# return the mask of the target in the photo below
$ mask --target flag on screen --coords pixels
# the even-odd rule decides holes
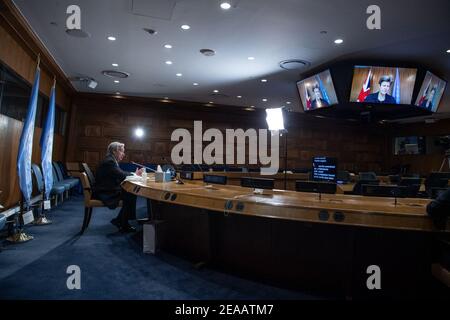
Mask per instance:
[[[392,96],[393,96],[397,104],[400,104],[400,82],[399,71],[397,67],[396,69],[396,74],[394,83]]]
[[[43,174],[45,189],[45,198],[47,201],[50,197],[50,193],[52,189],[53,185],[52,161],[53,139],[54,135],[55,109],[55,83],[51,90],[50,102],[47,115],[43,129],[40,142],[41,150],[41,163]]]
[[[34,128],[38,96],[39,88],[40,72],[39,63],[36,70],[35,78],[28,107],[27,116],[23,126],[22,134],[21,134],[19,147],[17,161],[17,169],[19,180],[19,185],[28,208],[30,204],[32,189],[31,162]]]
[[[311,109],[311,98],[309,94],[306,85],[305,88],[305,92],[306,102],[306,106],[307,110]]]
[[[322,99],[326,101],[328,104],[329,105],[331,104],[329,98],[327,94],[327,92],[320,77],[318,76],[316,76],[317,81],[319,85],[319,87],[322,97]]]
[[[371,73],[371,69],[370,69],[367,77],[365,82],[363,83],[363,87],[362,87],[357,99],[357,102],[363,102],[370,93],[371,87],[371,78],[372,74]]]
[[[418,104],[420,107],[426,98],[428,94],[431,82],[431,77],[430,79],[425,90],[424,91],[421,98],[420,99],[418,103]]]

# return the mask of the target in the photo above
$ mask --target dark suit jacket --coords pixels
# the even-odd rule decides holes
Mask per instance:
[[[312,101],[311,105],[311,109],[316,109],[318,107],[319,103],[319,101],[316,99]],[[329,105],[328,104],[326,100],[322,99],[320,99],[320,103],[320,107],[324,107]]]
[[[440,195],[434,200],[429,203],[427,207],[427,212],[433,220],[436,225],[441,228],[445,227],[446,221],[448,216],[450,216],[450,188]]]
[[[379,101],[378,98],[378,92],[370,94],[365,98],[364,102],[379,103],[392,104],[396,104],[396,102],[392,95],[386,94],[385,96],[385,100],[383,101]]]
[[[111,155],[107,155],[97,168],[95,177],[96,181],[94,189],[93,197],[102,201],[107,207],[111,209],[115,209],[118,205],[121,198],[121,194],[122,190],[120,184],[128,176],[132,173],[121,170],[115,158]]]

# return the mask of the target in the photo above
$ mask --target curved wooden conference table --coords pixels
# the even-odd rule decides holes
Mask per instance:
[[[429,290],[434,249],[438,238],[450,236],[449,222],[443,229],[438,229],[426,214],[427,199],[385,198],[335,194],[335,195],[276,190],[263,194],[254,194],[252,189],[229,185],[206,185],[201,181],[185,181],[182,185],[173,181],[164,183],[158,182],[151,176],[146,183],[137,180],[123,182],[122,187],[127,191],[148,199],[154,220],[164,221],[158,225],[161,230],[161,249],[194,262],[206,262],[215,269],[271,284],[322,293],[326,292],[345,298],[362,298],[383,297],[390,298],[423,297]],[[368,277],[367,268],[372,265],[379,266],[382,273],[382,290],[368,290],[366,283]]]
[[[253,189],[229,185],[206,185],[201,181],[184,181],[184,184],[178,184],[174,181],[162,183],[154,181],[154,177],[150,177],[145,185],[142,181],[125,181],[122,186],[127,191],[146,198],[159,201],[231,214],[236,214],[268,218],[348,225],[426,231],[450,232],[450,227],[448,223],[444,230],[436,228],[426,213],[426,205],[431,201],[428,199],[406,198],[369,197],[353,195],[307,193],[281,190],[265,191],[266,194],[254,194]]]

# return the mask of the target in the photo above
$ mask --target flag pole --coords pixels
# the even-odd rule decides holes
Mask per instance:
[[[34,221],[34,225],[35,225],[39,226],[52,224],[52,220],[47,219],[45,212],[45,201],[50,201],[50,197],[48,200],[46,196],[46,191],[45,189],[46,187],[44,182],[44,188],[42,192],[41,193],[41,205],[39,206],[40,210],[40,214],[38,219]],[[54,90],[56,86],[56,75],[55,77],[54,75],[53,80],[52,90]]]

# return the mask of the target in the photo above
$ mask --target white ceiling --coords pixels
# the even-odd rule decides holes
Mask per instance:
[[[77,91],[109,93],[120,92],[127,95],[155,97],[241,106],[272,107],[284,105],[286,101],[291,101],[294,110],[301,110],[295,82],[300,79],[302,73],[329,61],[346,57],[395,59],[425,64],[450,81],[450,55],[444,51],[450,49],[449,0],[412,1],[408,0],[379,0],[375,2],[381,8],[381,30],[367,30],[366,25],[366,8],[374,2],[366,0],[230,0],[233,7],[227,11],[220,9],[218,0],[14,0],[17,6],[68,77],[84,75],[94,78],[99,84],[94,91],[84,85],[75,83]],[[76,3],[81,9],[81,28],[90,34],[90,38],[75,38],[65,33],[66,7]],[[309,61],[311,66],[300,71],[287,71],[279,68],[279,62],[287,59],[299,59]],[[115,85],[112,79],[102,75],[101,70],[115,69],[131,73],[130,77]],[[450,111],[450,88],[447,89],[439,112]],[[215,56],[207,57],[198,53],[203,47],[217,51]],[[157,35],[149,35],[142,28],[156,29]],[[192,28],[186,32],[180,29],[181,24],[189,24]],[[338,46],[332,41],[341,37],[345,42]],[[214,88],[226,96],[211,96]],[[109,34],[118,38],[113,42],[106,39]],[[172,49],[163,48],[166,43],[173,45]],[[119,63],[118,68],[111,67],[111,63]],[[255,56],[255,61],[248,61],[249,56]],[[172,61],[173,65],[165,65],[166,60]],[[266,83],[260,82],[262,78],[268,79]],[[192,86],[195,81],[200,86]],[[180,72],[182,77],[175,76]]]

